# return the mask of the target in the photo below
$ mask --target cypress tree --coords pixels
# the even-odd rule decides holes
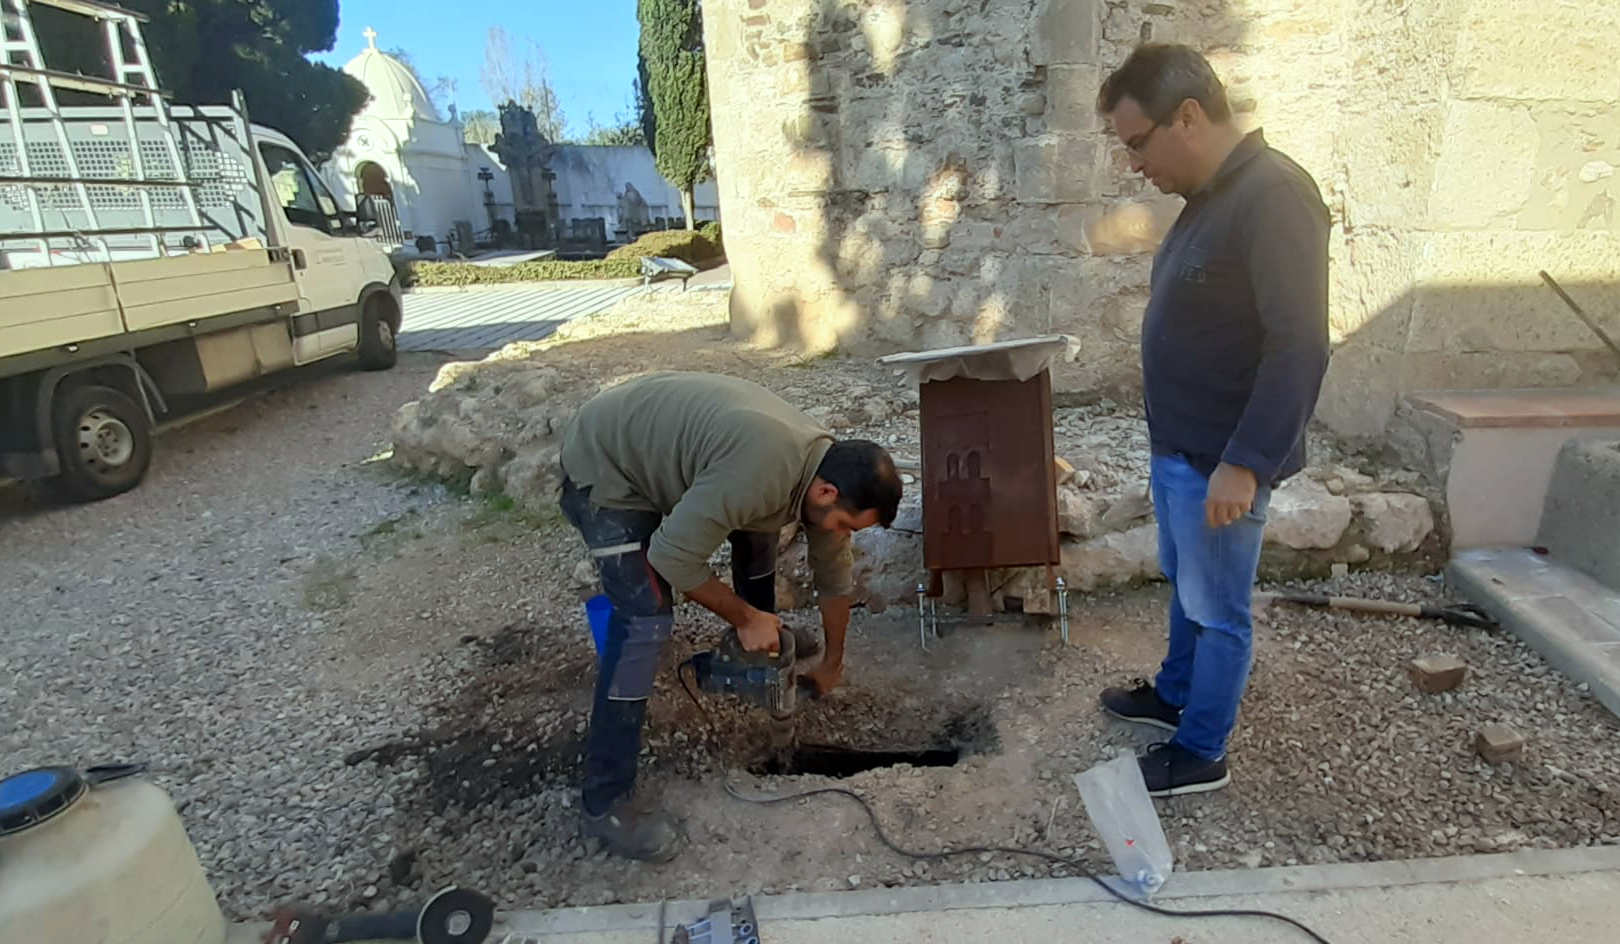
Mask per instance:
[[[654,140],[650,142],[659,172],[680,191],[688,229],[695,228],[694,186],[709,176],[708,149],[711,138],[708,95],[702,35],[701,0],[638,0],[637,13],[641,28],[640,51],[646,70],[645,91],[650,100],[655,121]]]

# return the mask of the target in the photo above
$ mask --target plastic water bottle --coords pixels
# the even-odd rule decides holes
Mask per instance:
[[[1172,871],[1173,859],[1163,828],[1148,792],[1135,756],[1129,752],[1123,752],[1114,758],[1073,777],[1094,827],[1104,843],[1124,884],[1140,898],[1147,899],[1164,885]]]

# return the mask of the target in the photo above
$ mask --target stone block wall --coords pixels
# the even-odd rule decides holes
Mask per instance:
[[[762,343],[872,353],[1063,332],[1077,342],[1057,378],[1060,389],[1128,388],[1138,383],[1137,349],[1152,249],[1181,206],[1129,172],[1122,148],[1106,134],[1092,109],[1099,81],[1142,39],[1188,42],[1206,52],[1227,83],[1238,117],[1312,170],[1334,215],[1331,325],[1337,349],[1318,416],[1342,434],[1379,433],[1401,391],[1469,387],[1582,385],[1614,380],[1617,369],[1603,348],[1537,279],[1544,268],[1600,313],[1620,282],[1620,69],[1620,5],[1566,0],[1441,0],[1396,4],[1323,0],[708,0],[705,15],[720,196],[734,278],[733,329]]]

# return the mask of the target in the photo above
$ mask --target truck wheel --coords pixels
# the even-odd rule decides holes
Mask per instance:
[[[385,296],[377,295],[367,301],[362,312],[360,327],[359,359],[361,367],[367,370],[378,370],[392,368],[397,362],[397,343],[395,334],[394,307]]]
[[[60,473],[49,483],[54,492],[68,501],[89,502],[114,496],[134,488],[144,477],[152,456],[152,428],[145,410],[122,392],[105,386],[75,386],[57,391],[53,420]]]

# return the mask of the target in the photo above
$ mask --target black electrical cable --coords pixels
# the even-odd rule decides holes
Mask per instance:
[[[1156,915],[1175,918],[1253,917],[1281,921],[1293,926],[1320,944],[1331,944],[1327,939],[1300,921],[1281,914],[1262,910],[1229,909],[1175,910],[1163,908],[1129,897],[1086,868],[1079,860],[1041,850],[995,845],[977,846],[937,851],[916,851],[903,848],[885,834],[875,812],[864,797],[846,788],[820,788],[783,796],[751,797],[738,793],[729,780],[725,784],[726,792],[735,799],[759,805],[772,805],[822,795],[841,795],[855,800],[865,812],[882,844],[897,855],[916,860],[938,860],[957,856],[994,853],[1038,858],[1069,867],[1096,884],[1120,901]]]
[[[855,800],[867,815],[880,842],[895,854],[915,860],[938,860],[960,856],[986,853],[1014,855],[1037,858],[1068,867],[1099,886],[1119,901],[1156,915],[1173,918],[1249,917],[1281,921],[1298,929],[1318,944],[1332,943],[1304,923],[1282,914],[1261,910],[1233,909],[1181,910],[1167,909],[1131,898],[1088,869],[1080,860],[1040,850],[1017,847],[990,845],[938,851],[918,851],[905,849],[887,836],[875,812],[864,797],[846,788],[819,788],[783,796],[750,797],[737,792],[728,778],[725,784],[725,791],[735,799],[758,805],[773,805],[823,795],[841,795]],[[690,659],[676,666],[676,675],[684,691],[704,717],[713,734],[719,735],[713,719],[687,682],[681,670],[692,664]]]

